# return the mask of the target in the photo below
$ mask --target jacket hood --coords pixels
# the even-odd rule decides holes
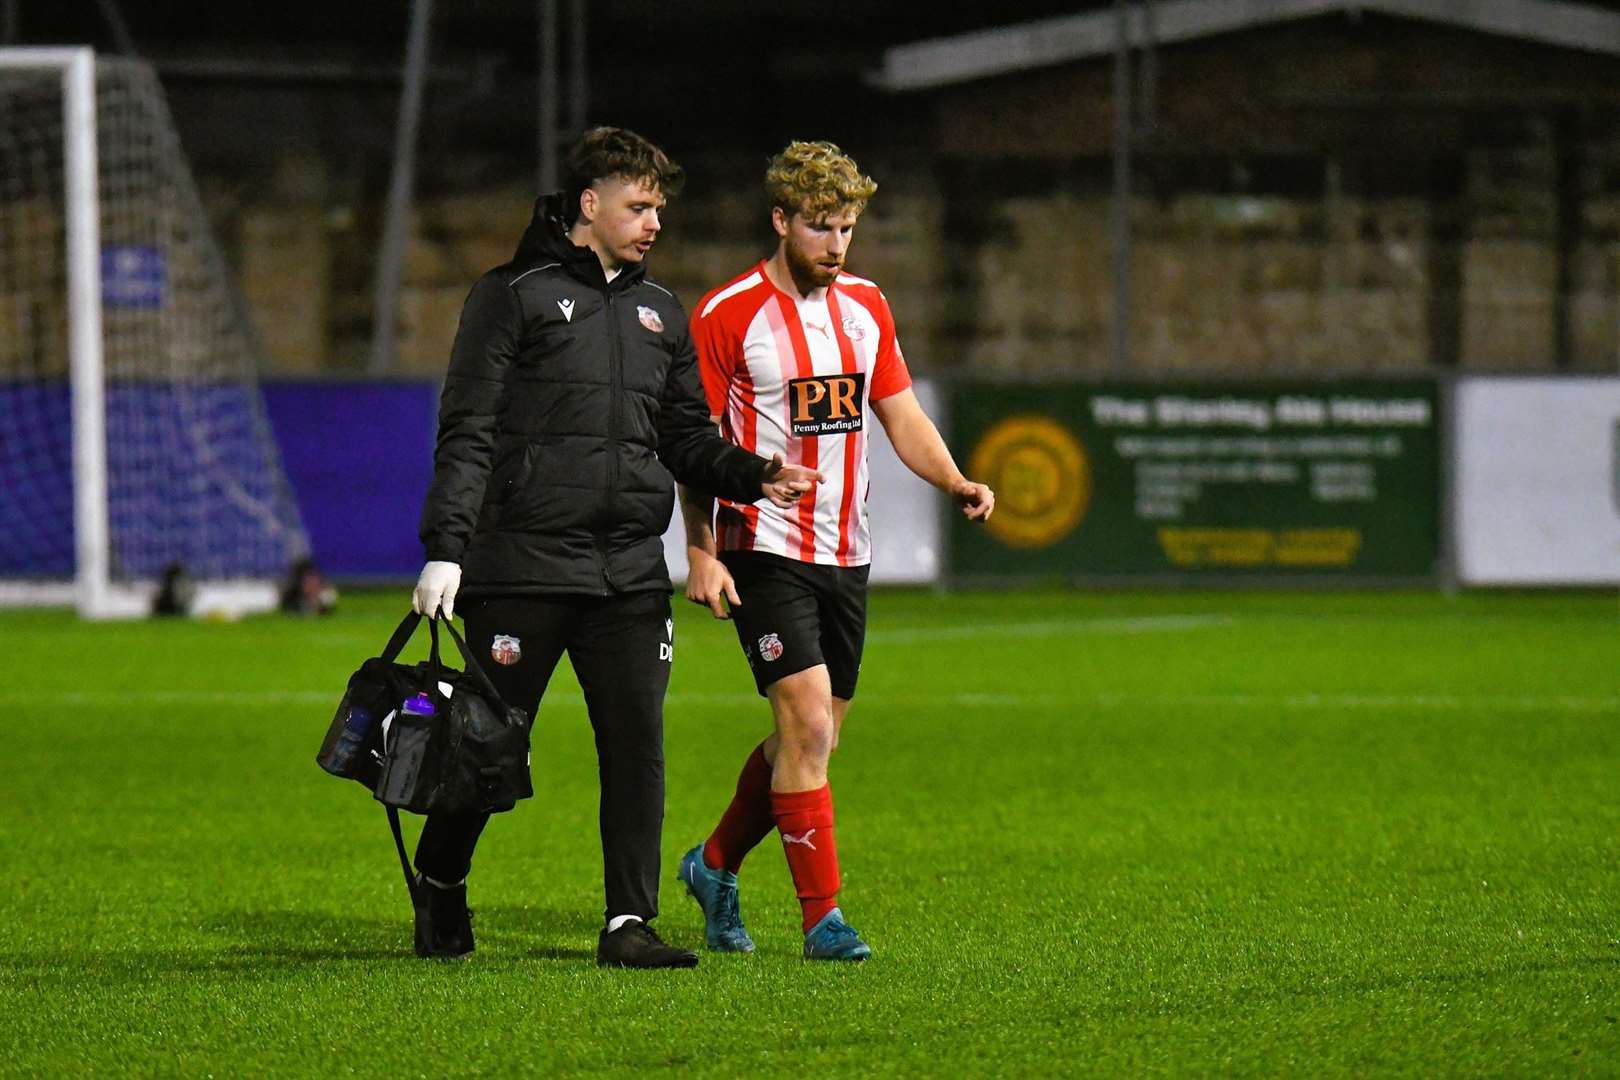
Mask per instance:
[[[568,228],[562,213],[564,196],[560,191],[539,197],[535,202],[531,220],[522,236],[513,258],[514,263],[538,262],[543,256],[558,261],[569,261],[579,249],[568,240]]]
[[[522,237],[512,260],[514,265],[533,265],[545,262],[558,262],[593,282],[606,282],[600,263],[592,249],[574,244],[568,236],[569,228],[564,216],[564,194],[555,192],[536,199],[531,220]],[[627,284],[641,277],[644,272],[643,264],[625,265],[619,276],[614,279],[614,285]]]

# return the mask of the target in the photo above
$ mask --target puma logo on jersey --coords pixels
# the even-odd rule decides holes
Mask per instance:
[[[830,340],[829,330],[827,326],[813,323],[807,320],[803,322],[806,329],[813,330],[821,334],[825,339]]]
[[[799,836],[794,836],[785,832],[781,833],[784,844],[801,844],[813,851],[818,850],[810,839],[817,830],[813,828],[808,830]]]
[[[558,306],[566,321],[570,323],[576,302],[572,299],[563,299],[557,301]]]

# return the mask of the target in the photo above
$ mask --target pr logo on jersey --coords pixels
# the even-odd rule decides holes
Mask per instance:
[[[650,307],[642,305],[637,308],[638,319],[645,328],[654,333],[661,333],[664,329],[664,324],[658,312]]]
[[[759,639],[758,646],[759,653],[762,659],[768,662],[774,661],[780,658],[784,651],[784,646],[777,633],[771,633],[763,636]]]
[[[509,666],[519,662],[522,654],[520,638],[509,635],[496,635],[491,646],[491,655],[495,662],[504,666]]]
[[[808,436],[859,431],[863,426],[862,408],[865,372],[809,377],[790,380],[788,385],[791,435]]]

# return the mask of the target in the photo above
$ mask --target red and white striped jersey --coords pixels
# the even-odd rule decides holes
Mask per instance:
[[[794,508],[783,510],[766,501],[746,506],[721,500],[716,527],[719,550],[766,552],[813,563],[846,566],[867,565],[872,558],[866,506],[868,490],[867,425],[871,423],[869,404],[902,391],[911,385],[887,301],[873,281],[841,273],[819,301],[804,301],[773,286],[762,263],[706,295],[694,309],[692,333],[711,413],[720,418],[722,432],[731,442],[765,457],[779,452],[786,462],[817,469],[825,476]]]

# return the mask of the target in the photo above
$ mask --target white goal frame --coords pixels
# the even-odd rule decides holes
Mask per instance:
[[[110,536],[102,294],[95,49],[88,47],[0,47],[0,69],[61,73],[63,98],[63,162],[69,334],[68,338],[75,550],[73,582],[0,581],[0,606],[74,606],[83,618],[137,618],[151,613],[156,583],[113,583],[110,574]],[[261,581],[201,582],[192,608],[195,614],[235,614],[273,608],[278,598],[275,584]]]

